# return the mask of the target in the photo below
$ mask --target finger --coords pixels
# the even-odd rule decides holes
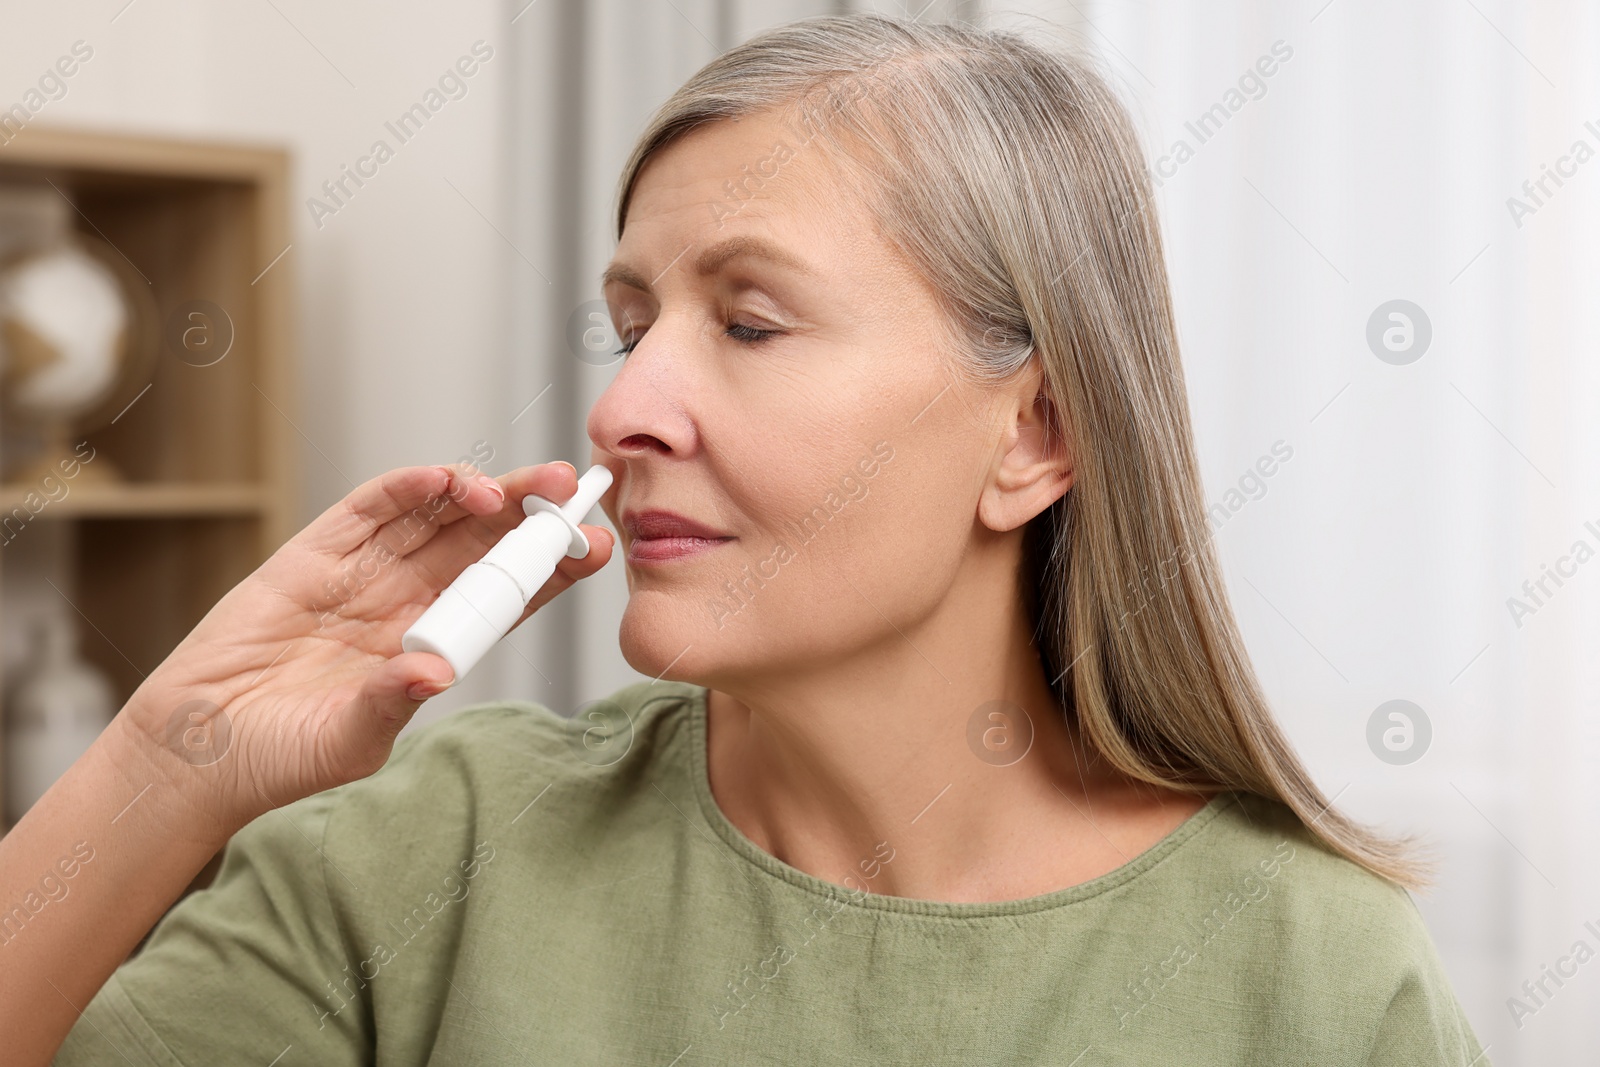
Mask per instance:
[[[363,483],[315,519],[296,537],[309,549],[343,555],[360,545],[386,524],[400,516],[413,513],[432,518],[444,508],[471,501],[480,505],[496,495],[455,466],[412,466],[393,469]]]
[[[428,696],[441,692],[451,684],[453,673],[448,663],[439,656],[425,652],[402,652],[372,670],[366,677],[356,697],[337,720],[334,731],[336,750],[349,753],[365,764],[379,766],[386,759],[398,734]]]
[[[429,543],[445,529],[466,519],[494,519],[499,516],[509,519],[512,509],[507,506],[507,493],[500,480],[489,475],[467,471],[453,465],[438,467],[450,478],[444,491],[427,497],[425,501],[383,524],[370,539],[372,544],[380,545],[393,557],[409,556]]]
[[[551,578],[565,577],[575,581],[588,577],[602,569],[610,559],[616,545],[616,536],[609,528],[597,525],[580,523],[579,528],[584,532],[591,548],[585,556],[579,559],[564,557],[559,562],[555,573]]]
[[[535,467],[518,468],[499,479],[506,489],[508,501],[504,509],[496,513],[472,516],[465,521],[453,525],[447,538],[432,537],[424,550],[419,543],[408,547],[411,563],[438,588],[448,584],[468,566],[482,557],[508,532],[529,517],[522,507],[522,499],[530,495],[540,496],[559,504],[570,500],[577,490],[577,480],[569,463],[559,462]]]
[[[486,553],[507,531],[528,516],[522,509],[522,498],[538,495],[564,505],[578,490],[578,471],[564,459],[536,466],[520,467],[498,478],[478,474],[478,480],[504,498],[504,506],[466,508],[466,503],[441,498],[431,507],[438,507],[438,518],[420,531],[416,510],[389,523],[389,529],[379,534],[399,556],[419,550],[445,526],[467,517],[475,521],[466,525]],[[386,536],[393,529],[397,537]]]

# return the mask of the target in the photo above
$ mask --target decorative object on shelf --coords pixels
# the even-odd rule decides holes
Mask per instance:
[[[61,612],[44,615],[36,629],[42,649],[32,668],[19,680],[7,704],[4,742],[6,817],[13,824],[84,753],[116,713],[117,700],[112,683],[96,668],[77,656],[77,634],[71,619]]]
[[[74,456],[69,441],[114,419],[149,380],[159,338],[156,306],[147,284],[105,241],[79,234],[58,243],[25,253],[0,270],[0,395],[8,423],[37,431],[43,450],[29,465],[8,475],[9,483],[35,483],[62,470],[62,462]],[[110,463],[103,461],[82,469],[86,480],[101,482],[122,480]]]

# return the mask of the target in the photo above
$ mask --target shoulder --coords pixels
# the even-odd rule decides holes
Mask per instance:
[[[695,699],[697,687],[677,682],[638,682],[622,687],[607,696],[582,702],[567,716],[537,702],[509,699],[474,705],[411,732],[402,738],[382,772],[394,777],[425,772],[454,772],[467,776],[525,775],[533,764],[549,763],[551,771],[570,767],[599,768],[644,762],[657,757],[683,719],[680,713]]]
[[[230,841],[217,881],[266,884],[283,903],[330,914],[352,936],[373,936],[381,918],[407,913],[418,900],[448,896],[448,887],[492,864],[496,871],[517,870],[527,887],[588,855],[601,835],[632,824],[655,826],[662,817],[650,783],[683,768],[686,710],[695,698],[696,688],[682,683],[637,683],[581,706],[569,717],[531,700],[498,700],[469,707],[403,734],[384,766],[370,776],[284,805],[251,822]]]
[[[489,836],[502,837],[514,824],[523,838],[530,827],[558,822],[525,818],[536,808],[584,825],[613,814],[671,761],[682,762],[685,714],[699,690],[684,682],[639,682],[579,706],[570,717],[532,700],[504,699],[474,705],[403,733],[385,764],[373,775],[280,806],[237,832],[227,851],[269,862],[273,856],[293,857],[303,869],[308,855],[332,866],[335,884],[348,881],[354,868],[385,878],[406,855],[469,854]]]
[[[659,774],[662,762],[675,758],[685,708],[695,698],[696,688],[685,683],[644,682],[627,685],[605,697],[581,704],[570,717],[532,700],[497,700],[467,708],[403,734],[385,765],[373,775],[300,802],[324,813],[328,841],[341,852],[361,852],[368,841],[426,849],[447,841],[456,848],[523,823],[533,805],[569,816],[593,816],[626,804],[637,783]]]
[[[675,726],[673,714],[693,700],[695,687],[682,683],[639,682],[621,688],[605,697],[584,702],[567,716],[533,700],[502,699],[471,706],[402,734],[385,766],[367,779],[341,787],[346,794],[372,788],[403,789],[420,775],[437,785],[452,778],[474,785],[493,785],[496,778],[523,777],[535,769],[561,770],[576,763],[596,768],[650,757],[663,737],[663,727]]]
[[[1230,887],[1279,926],[1294,931],[1296,944],[1308,951],[1350,951],[1354,943],[1370,945],[1367,966],[1397,965],[1431,951],[1433,945],[1410,893],[1326,846],[1285,804],[1248,794],[1232,793],[1208,829],[1213,863],[1236,874]]]
[[[1376,1063],[1403,1062],[1433,1063],[1440,1050],[1478,1051],[1478,1045],[1456,999],[1428,929],[1410,892],[1326,847],[1285,804],[1247,794],[1232,793],[1200,833],[1206,845],[1195,855],[1209,870],[1197,934],[1204,939],[1212,928],[1246,936],[1267,959],[1281,1007],[1313,1006],[1350,1034],[1365,1034]],[[1429,1056],[1406,1061],[1403,1050],[1433,1050]]]
[[[533,700],[502,699],[471,706],[403,734],[381,773],[438,761],[493,764],[509,748],[515,756],[562,756],[570,745],[584,743],[592,749],[608,746],[612,739],[628,743],[627,748],[607,755],[621,759],[641,732],[659,727],[662,720],[694,699],[698,687],[679,682],[640,682],[626,685],[607,696],[580,704],[569,717]]]
[[[1283,803],[1244,793],[1223,794],[1211,820],[1196,836],[1199,848],[1191,858],[1208,875],[1200,882],[1235,911],[1247,909],[1271,924],[1278,932],[1293,935],[1285,942],[1291,953],[1322,957],[1334,952],[1366,970],[1399,966],[1431,950],[1432,944],[1409,892],[1330,849]]]

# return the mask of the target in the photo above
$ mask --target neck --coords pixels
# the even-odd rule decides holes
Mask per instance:
[[[1004,900],[1039,895],[1114,869],[1141,850],[1117,818],[1129,810],[1129,783],[1092,756],[1056,705],[1011,580],[991,573],[957,586],[937,611],[917,626],[897,629],[850,654],[773,677],[721,679],[709,684],[707,764],[712,792],[722,812],[755,844],[789,865],[823,880],[880,894],[949,901]],[[973,626],[973,619],[996,619],[999,625]]]

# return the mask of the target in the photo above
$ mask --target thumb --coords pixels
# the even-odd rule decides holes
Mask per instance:
[[[442,658],[430,652],[401,652],[370,672],[342,719],[340,734],[345,751],[371,755],[380,766],[387,757],[399,732],[410,720],[423,701],[449,687],[453,681],[453,668]]]

